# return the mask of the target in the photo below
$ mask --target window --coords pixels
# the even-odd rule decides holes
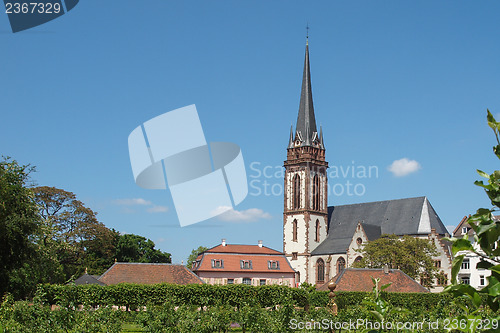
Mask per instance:
[[[358,237],[356,241],[357,245],[361,245],[363,242],[362,238]]]
[[[315,175],[313,178],[313,185],[312,189],[313,201],[313,205],[312,209],[315,210],[320,210],[320,184],[318,175]]]
[[[324,282],[325,272],[325,265],[323,259],[319,258],[321,259],[318,259],[316,264],[317,268],[317,283],[322,283]]]
[[[435,260],[434,265],[436,268],[441,268],[441,260]]]
[[[431,282],[428,274],[425,273],[420,276],[420,284],[424,286],[427,285],[431,284],[429,283]]]
[[[227,284],[234,284],[234,279],[228,279],[227,282]]]
[[[345,267],[345,259],[342,257],[340,257],[337,261],[337,274],[341,272]]]
[[[462,234],[467,234],[470,229],[469,227],[463,227],[462,230]]]
[[[361,258],[363,257],[359,256],[355,258],[354,262],[359,262],[363,259]]]
[[[440,286],[446,286],[448,282],[447,274],[443,274],[445,273],[441,271],[439,275],[438,273],[437,280],[437,284]]]
[[[243,269],[252,269],[252,260],[240,260],[240,268]]]
[[[251,285],[251,278],[243,278],[243,279],[242,283],[247,285]]]
[[[469,285],[470,283],[470,277],[468,276],[464,276],[462,277],[461,278],[461,282],[462,284],[466,284]]]
[[[299,209],[300,207],[300,176],[297,174],[296,174],[293,179],[293,209]]]
[[[298,252],[292,252],[292,260],[297,260],[298,258]]]
[[[224,268],[223,264],[223,260],[221,259],[213,259],[211,260],[212,268]]]
[[[268,269],[279,270],[279,262],[275,260],[268,260]]]
[[[266,279],[260,279],[260,286],[266,285]]]
[[[315,231],[316,229],[315,241],[318,242],[320,241],[320,224],[319,220],[316,220],[316,224]]]
[[[294,221],[292,223],[293,227],[293,231],[292,240],[293,241],[297,242],[297,235],[298,227],[298,223],[296,219],[294,219]]]
[[[470,264],[469,259],[464,259],[461,265],[461,269],[465,270],[469,270],[470,268]]]
[[[480,275],[480,286],[485,286],[485,277],[484,275]]]

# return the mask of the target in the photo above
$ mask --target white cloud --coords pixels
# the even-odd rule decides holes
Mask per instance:
[[[140,198],[133,198],[129,199],[118,199],[114,200],[114,203],[118,205],[124,205],[128,206],[137,205],[151,205],[152,203],[153,202]]]
[[[422,168],[421,167],[421,166],[417,161],[413,160],[409,160],[408,158],[401,158],[403,159],[396,160],[389,166],[388,170],[393,173],[394,176],[399,177],[405,176],[409,174],[417,171]]]
[[[156,206],[156,205],[147,209],[147,212],[152,213],[163,213],[168,211],[168,207],[164,206]]]
[[[260,209],[256,208],[252,208],[245,210],[240,211],[232,209],[231,207],[222,206],[217,208],[213,213],[218,214],[218,218],[223,221],[234,222],[253,222],[262,219],[267,219],[272,218],[270,214]]]

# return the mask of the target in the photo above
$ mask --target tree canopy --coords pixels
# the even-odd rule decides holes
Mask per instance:
[[[198,256],[198,255],[207,250],[208,250],[208,248],[204,246],[200,246],[196,249],[193,249],[187,260],[186,265],[186,267],[190,269],[192,268],[192,264],[196,259]]]
[[[425,277],[422,284],[429,288],[436,273],[433,257],[437,255],[437,251],[435,245],[430,240],[417,238],[406,235],[402,237],[394,235],[383,235],[379,238],[369,242],[363,247],[362,252],[363,257],[361,261],[354,264],[353,267],[374,268],[381,268],[387,265],[391,268],[400,269],[412,278]]]

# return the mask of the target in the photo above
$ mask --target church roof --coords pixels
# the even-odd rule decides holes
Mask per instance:
[[[74,281],[74,284],[77,285],[95,284],[103,286],[105,285],[104,283],[98,280],[99,276],[91,275],[90,275],[86,273],[84,274]]]
[[[310,253],[313,255],[319,255],[341,253],[346,253],[355,231],[358,222],[360,222],[369,240],[377,239],[381,234],[410,235],[427,235],[431,233],[431,229],[435,229],[437,234],[444,235],[448,233],[446,228],[426,197],[411,198],[364,203],[328,207],[328,216],[329,226],[328,237],[315,249]]]
[[[317,130],[314,112],[312,93],[309,54],[308,43],[306,43],[306,48],[302,83],[301,94],[299,106],[299,110],[296,127],[296,135],[295,140],[297,140],[297,134],[302,140],[302,145],[308,146],[312,144],[316,134],[316,139],[320,140],[317,136]]]

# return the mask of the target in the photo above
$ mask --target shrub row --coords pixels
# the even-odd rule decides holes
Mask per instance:
[[[151,285],[121,284],[108,286],[88,285],[46,285],[38,286],[37,294],[46,304],[73,305],[79,304],[95,306],[103,306],[108,305],[125,306],[132,309],[138,308],[150,304],[159,305],[167,303],[176,306],[187,305],[200,306],[248,306],[271,307],[278,305],[291,305],[299,307],[324,307],[329,303],[328,292],[322,291],[310,291],[300,288],[292,288],[277,285],[265,286],[231,285],[216,286],[212,285],[184,285],[161,284]],[[447,294],[427,293],[384,293],[384,299],[395,306],[411,309],[429,309],[442,306],[451,302],[452,296]],[[335,301],[340,309],[360,305],[365,298],[374,296],[370,292],[336,292]]]

